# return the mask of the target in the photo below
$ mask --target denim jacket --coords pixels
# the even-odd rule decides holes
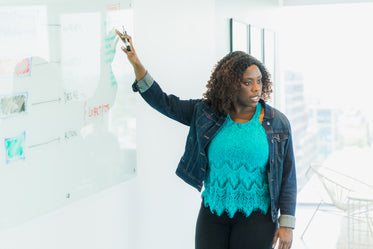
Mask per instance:
[[[166,116],[190,127],[186,142],[185,151],[177,167],[176,174],[186,182],[198,190],[202,190],[203,183],[208,165],[207,148],[209,143],[226,119],[227,115],[223,115],[218,110],[213,110],[205,103],[201,99],[181,100],[178,97],[164,93],[160,87],[152,78],[148,72],[143,79],[134,83],[145,101],[151,106]],[[295,215],[297,188],[296,183],[296,174],[292,141],[290,123],[284,114],[266,104],[262,99],[260,103],[264,108],[264,115],[262,124],[267,134],[269,149],[269,158],[267,167],[269,187],[271,200],[271,213],[273,222],[278,222],[281,227],[295,228]],[[277,221],[279,209],[281,214]]]

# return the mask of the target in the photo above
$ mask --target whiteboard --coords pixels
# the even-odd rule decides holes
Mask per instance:
[[[0,229],[9,228],[127,180],[136,175],[136,131],[135,96],[132,92],[131,86],[134,76],[117,39],[113,28],[120,28],[124,26],[128,33],[133,34],[133,12],[129,1],[80,1],[64,0],[39,1],[29,0],[1,0],[0,5],[0,177]]]

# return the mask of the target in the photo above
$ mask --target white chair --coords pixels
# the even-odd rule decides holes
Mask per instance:
[[[354,196],[355,200],[359,199],[357,196],[361,193],[373,193],[373,186],[357,179],[342,173],[330,168],[319,165],[311,165],[309,169],[312,172],[317,175],[318,178],[322,184],[330,200],[332,205],[339,209],[341,211],[347,216],[348,215],[352,217],[356,212],[357,206],[354,204],[352,204],[350,196]],[[309,227],[316,214],[319,210],[321,205],[326,200],[321,200],[321,201],[314,212],[303,232],[300,238],[303,240],[304,235]],[[366,217],[368,225],[373,223],[371,213]]]
[[[370,192],[366,193],[352,193],[348,198],[348,207],[347,211],[348,223],[348,249],[369,249],[373,248],[373,193]]]

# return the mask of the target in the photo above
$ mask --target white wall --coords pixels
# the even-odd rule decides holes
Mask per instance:
[[[194,248],[194,234],[195,224],[200,205],[200,193],[190,187],[175,175],[176,166],[182,154],[188,129],[184,126],[164,117],[146,105],[139,96],[137,105],[138,121],[137,127],[138,163],[138,174],[134,179],[20,226],[0,233],[0,249],[58,249],[62,248],[77,249],[87,248],[94,249],[113,249],[126,248],[137,249],[160,248],[164,249],[171,248],[187,249]],[[253,24],[270,23],[271,19],[267,12],[278,6],[277,0],[268,0],[256,7],[257,1],[189,0],[161,0],[157,1],[143,0],[133,0],[135,32],[133,36],[135,48],[145,66],[166,92],[175,94],[183,98],[200,98],[205,90],[206,83],[216,61],[229,52],[229,18],[233,17]]]
[[[187,127],[163,116],[149,107],[139,98],[137,109],[138,117],[138,176],[131,184],[131,193],[133,193],[132,206],[136,210],[130,220],[131,227],[129,248],[194,248],[194,226],[200,202],[200,194],[186,184],[175,175],[176,166],[183,152],[186,136],[188,131]],[[175,1],[169,0],[153,1],[139,0],[134,3],[135,42],[137,51],[143,63],[151,74],[161,85],[166,92],[175,94],[182,98],[200,98],[215,59],[213,38],[214,14],[214,0],[204,1],[195,0],[189,1]]]
[[[280,10],[280,1],[274,0],[261,1],[249,0],[238,0],[232,1],[216,0],[216,37],[216,52],[217,58],[223,57],[230,48],[230,43],[229,36],[225,35],[230,33],[229,19],[233,17],[236,20],[259,27],[276,31],[278,30],[278,18]],[[272,80],[274,84],[272,89],[274,90],[269,103],[270,104],[281,110],[280,94],[280,86],[282,78],[280,64],[278,63],[281,59],[277,53],[276,55],[276,74]],[[280,36],[278,32],[276,32],[277,47],[279,44]]]
[[[230,48],[229,31],[229,19],[232,18],[239,20],[248,24],[256,25],[260,27],[271,28],[275,28],[276,19],[274,18],[274,14],[279,8],[279,4],[278,0],[268,0],[264,1],[248,0],[240,0],[230,1],[220,0],[216,0],[216,25],[215,27],[216,31],[215,35],[217,44],[216,49],[217,58],[223,57]]]
[[[295,5],[293,6],[299,5],[297,6],[306,5],[312,5],[331,4],[342,4],[355,3],[353,4],[359,3],[363,3],[372,2],[372,0],[281,0],[283,5],[286,6],[290,6]]]

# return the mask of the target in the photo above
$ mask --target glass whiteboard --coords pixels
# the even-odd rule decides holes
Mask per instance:
[[[21,223],[129,179],[136,174],[136,128],[135,99],[136,95],[132,93],[131,84],[134,78],[131,67],[120,48],[122,42],[117,39],[114,28],[122,28],[122,24],[129,34],[133,34],[133,14],[130,1],[116,1],[114,4],[108,1],[87,1],[55,0],[47,1],[9,0],[0,2],[0,191],[0,229],[4,229]]]

